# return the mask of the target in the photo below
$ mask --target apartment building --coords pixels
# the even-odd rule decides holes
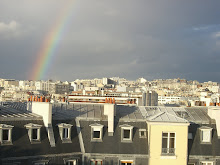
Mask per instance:
[[[23,103],[8,103],[1,106],[0,115],[0,153],[1,164],[46,164],[101,165],[168,165],[216,165],[220,164],[219,140],[220,130],[219,122],[220,114],[220,109],[216,107],[176,107],[144,106],[116,105],[111,103],[99,104],[78,103],[70,104],[53,104],[46,102],[28,102],[27,104]]]

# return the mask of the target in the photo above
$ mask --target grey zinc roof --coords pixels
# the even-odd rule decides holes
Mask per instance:
[[[117,105],[116,112],[116,119],[119,120],[125,121],[136,120],[142,120],[144,119],[141,113],[139,108],[137,106],[123,105]]]
[[[161,122],[168,122],[183,123],[188,123],[188,121],[175,115],[165,112],[159,112],[159,113],[149,117],[150,118],[147,118],[148,121]]]
[[[27,108],[27,102],[1,102],[1,105],[5,107],[9,107],[15,109],[25,111]]]
[[[78,104],[69,103],[71,104],[53,104],[53,118],[56,119],[69,119],[78,117],[79,118],[93,119],[102,120],[107,120],[107,116],[104,115],[104,104],[82,104],[76,103]],[[116,115],[115,119],[118,120],[130,121],[131,120],[142,120],[144,119],[138,107],[137,106],[121,105],[117,105],[116,108]]]
[[[43,118],[39,115],[29,112],[25,110],[18,109],[12,108],[9,106],[0,106],[0,119],[1,121],[6,120],[17,120],[15,119],[24,120],[38,119],[42,119]]]
[[[54,138],[55,138],[56,145],[55,147],[51,147],[48,139],[46,127],[44,125],[43,120],[38,120],[32,119],[34,120],[21,120],[1,121],[0,119],[0,124],[3,124],[10,125],[14,126],[12,130],[12,141],[13,145],[5,145],[0,147],[0,160],[4,158],[15,157],[19,157],[43,155],[57,154],[66,153],[79,153],[81,152],[79,144],[78,133],[77,135],[75,120],[57,120],[53,121]],[[40,130],[40,134],[41,138],[40,143],[33,144],[31,143],[29,138],[27,128],[24,126],[30,123],[36,124],[42,126]],[[59,134],[59,129],[56,125],[63,122],[73,125],[71,129],[71,143],[62,143],[62,141]],[[1,161],[0,162],[1,165]]]
[[[190,122],[197,123],[201,123],[205,124],[206,123],[210,123],[211,120],[207,113],[207,107],[167,107],[157,106],[153,107],[145,106],[147,107],[142,106],[138,108],[140,109],[140,111],[144,117],[144,118],[148,119],[150,116],[154,116],[161,112],[165,112],[174,116],[176,116],[180,118],[185,119]],[[165,115],[164,116],[165,118]],[[158,119],[159,121],[159,118]],[[162,121],[162,118],[161,119]]]
[[[53,104],[53,109],[52,107],[53,114],[53,118],[56,119],[70,119],[78,117],[80,118],[95,119],[106,119],[106,116],[103,115],[104,111],[104,105],[102,104],[75,104],[69,103],[71,104]]]
[[[127,154],[125,155],[132,154],[144,154],[144,155],[148,154],[148,142],[147,137],[145,138],[140,138],[139,135],[139,129],[147,129],[147,124],[145,121],[129,122],[123,122],[119,121],[115,123],[114,132],[113,136],[108,136],[108,122],[106,121],[98,121],[98,123],[104,126],[103,129],[103,133],[102,142],[91,142],[91,128],[89,125],[96,123],[97,121],[80,120],[80,125],[83,141],[85,148],[85,152],[88,153],[97,153],[118,154]],[[129,125],[133,126],[133,129],[132,142],[126,143],[122,142],[121,139],[121,130],[120,126],[122,125]]]

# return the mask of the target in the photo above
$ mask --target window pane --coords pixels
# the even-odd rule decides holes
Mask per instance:
[[[125,163],[121,163],[121,165],[127,165]]]
[[[170,137],[175,137],[175,133],[170,133]]]
[[[63,128],[63,136],[64,140],[66,138],[68,138],[68,128]]]
[[[168,146],[167,141],[168,139],[163,137],[162,140],[162,148],[168,148],[168,147],[167,144]]]
[[[32,129],[32,139],[36,139],[34,140],[38,139],[37,132],[38,129]]]
[[[93,131],[93,138],[100,138],[100,131]]]
[[[124,130],[124,138],[130,139],[130,130]]]
[[[132,163],[127,163],[127,165],[132,165]]]
[[[145,131],[141,131],[141,137],[145,137]]]
[[[202,133],[202,141],[206,142],[210,142],[210,131],[203,130]]]
[[[3,130],[3,140],[8,141],[9,139],[9,130]]]
[[[162,137],[163,136],[164,137],[168,137],[168,133],[163,133]]]
[[[170,148],[174,148],[175,139],[174,138],[170,138],[169,147]]]

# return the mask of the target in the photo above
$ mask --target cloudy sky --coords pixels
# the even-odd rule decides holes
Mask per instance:
[[[185,78],[189,80],[197,80],[201,82],[210,80],[220,82],[220,0],[107,0],[74,0],[71,15],[66,16],[68,20],[58,43],[50,65],[44,76],[44,79],[65,80],[71,81],[76,79],[110,77],[117,76],[126,78],[132,80],[143,77],[149,80],[157,78]],[[59,17],[70,0],[0,0],[0,78],[29,79],[32,70],[38,54],[47,35],[56,25]]]

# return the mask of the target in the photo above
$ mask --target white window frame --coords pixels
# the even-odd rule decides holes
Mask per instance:
[[[200,130],[200,140],[202,144],[211,144],[212,138],[212,130],[213,128],[205,126],[203,126],[199,128]],[[206,131],[206,137],[208,135],[209,136],[208,139],[204,139],[203,136],[203,135]]]
[[[147,137],[147,133],[146,129],[139,129],[139,138],[146,138]],[[141,132],[144,132],[144,135],[141,134]]]
[[[128,142],[128,143],[132,142],[133,136],[133,126],[125,124],[123,125],[118,126],[121,127],[121,142],[126,142],[124,143]],[[130,132],[129,138],[124,138],[124,132],[125,130],[129,130]]]
[[[134,165],[134,161],[132,160],[120,160],[120,165],[122,165],[122,163],[126,163],[126,164],[125,165],[127,165],[127,163],[130,163],[132,164],[130,165]]]
[[[71,161],[73,164],[73,165],[77,165],[77,160],[76,159],[73,159],[69,160],[65,160],[65,165],[70,165]]]
[[[40,135],[41,130],[40,132],[42,125],[35,124],[31,123],[27,124],[25,126],[28,131],[28,135],[31,143],[34,144],[35,143],[39,143],[41,140],[41,133]],[[37,139],[34,139],[33,136],[33,129],[37,129]]]
[[[97,123],[95,123],[88,126],[92,127],[91,128],[91,141],[94,142],[102,142],[103,134],[103,127],[105,126]],[[94,135],[94,131],[99,131],[100,133],[99,138],[95,138]]]
[[[200,165],[203,165],[203,163],[206,165],[210,165],[207,163],[211,163],[211,165],[214,165],[214,162],[212,161],[202,161],[201,160]]]
[[[61,123],[57,124],[57,125],[59,129],[60,137],[62,141],[62,143],[72,143],[71,138],[71,127],[74,125],[64,123]],[[64,129],[68,129],[68,133],[67,135],[66,133],[64,138],[63,135]]]
[[[14,126],[4,124],[0,124],[0,145],[12,145],[12,129]],[[8,130],[8,140],[3,140],[3,130]]]
[[[175,155],[176,143],[176,133],[175,132],[162,132],[162,137],[161,150],[162,148],[161,153],[163,155],[169,155],[167,156],[171,155]],[[168,150],[173,149],[169,147],[170,145],[170,139],[173,137],[170,137],[170,135],[171,133],[174,134],[174,149],[173,147],[174,151],[175,152],[171,152]],[[166,133],[168,134],[167,141],[167,148],[163,148],[163,134]],[[164,152],[163,149],[168,149],[167,152]]]

